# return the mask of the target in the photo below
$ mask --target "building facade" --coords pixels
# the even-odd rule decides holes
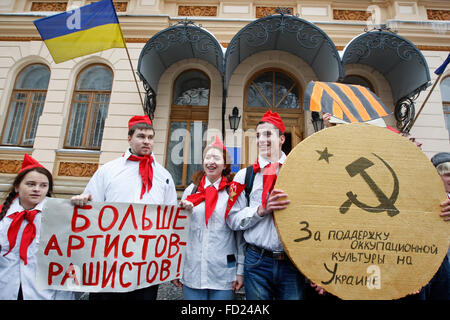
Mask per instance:
[[[279,112],[286,123],[286,152],[314,132],[311,112],[303,110],[304,91],[311,80],[362,84],[377,94],[392,114],[384,119],[388,125],[406,130],[426,99],[426,104],[410,132],[423,143],[423,150],[430,159],[436,152],[449,151],[450,107],[450,68],[438,79],[433,71],[443,63],[450,51],[450,2],[446,0],[417,0],[405,1],[383,0],[344,1],[338,0],[293,1],[181,0],[119,0],[114,2],[128,50],[117,48],[55,64],[32,22],[36,19],[89,4],[92,0],[2,0],[0,7],[0,194],[8,190],[26,152],[31,155],[54,174],[56,196],[67,197],[80,193],[98,166],[123,154],[127,147],[127,122],[131,115],[148,113],[153,120],[155,131],[154,155],[172,174],[180,192],[189,183],[191,174],[200,167],[202,148],[218,134],[232,153],[236,170],[253,162],[256,157],[255,125],[267,109]],[[240,117],[237,129],[230,128],[230,116]]]

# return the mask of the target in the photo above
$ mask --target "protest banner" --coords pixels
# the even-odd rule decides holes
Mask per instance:
[[[117,203],[101,203],[91,202],[83,207],[73,206],[69,200],[49,198],[42,211],[42,222],[37,259],[37,284],[42,289],[51,289],[87,292],[122,292],[131,291],[175,279],[181,277],[185,248],[188,240],[190,215],[176,206]]]
[[[397,299],[419,290],[429,282],[440,266],[449,248],[450,224],[440,217],[440,205],[447,197],[442,181],[430,161],[420,149],[406,138],[387,129],[366,124],[357,123],[337,126],[320,131],[304,140],[291,151],[280,171],[275,187],[286,192],[291,202],[287,209],[275,212],[275,223],[285,250],[300,271],[313,282],[322,286],[326,291],[344,299]]]

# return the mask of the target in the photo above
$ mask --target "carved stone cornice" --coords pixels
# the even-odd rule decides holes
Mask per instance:
[[[98,163],[91,163],[71,162],[59,162],[58,176],[83,177],[91,177],[95,172],[98,168]]]
[[[8,160],[0,159],[0,173],[5,174],[16,174],[20,170],[22,162],[21,160]]]
[[[115,8],[116,12],[126,12],[127,10],[127,8],[128,2],[119,2],[113,1],[113,4]]]
[[[67,7],[68,1],[53,2],[43,1],[33,1],[31,7],[30,11],[50,11],[63,12],[67,10]],[[115,8],[116,12],[126,12],[127,8],[128,2],[117,1],[113,1],[113,4]],[[88,4],[95,2],[93,1],[89,3]]]
[[[418,49],[424,51],[445,51],[449,52],[450,50],[450,46],[437,46],[421,45],[417,45]]]
[[[450,10],[443,10],[427,9],[427,16],[429,20],[441,20],[439,21],[446,20],[450,20]]]
[[[367,19],[371,17],[371,13],[366,11],[360,10],[347,10],[333,9],[333,19],[336,20],[341,20],[362,21],[367,21]]]
[[[63,2],[47,2],[33,1],[31,7],[31,11],[53,11],[62,12],[66,11],[67,7],[67,1]]]
[[[178,9],[178,15],[181,16],[217,16],[217,7],[215,6],[179,6]]]
[[[276,14],[279,12],[275,11],[280,8],[278,7],[273,7],[261,6],[257,6],[256,9],[256,18],[261,18],[270,15]],[[290,11],[293,15],[294,11],[294,8],[292,7],[288,7],[286,9],[290,10]]]

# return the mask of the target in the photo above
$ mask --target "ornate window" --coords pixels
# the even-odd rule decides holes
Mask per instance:
[[[69,122],[66,135],[65,144],[65,148],[78,148],[99,150],[101,146],[104,124],[108,111],[113,78],[112,71],[107,67],[103,65],[91,65],[81,71],[77,78],[76,85],[72,100]]]
[[[250,82],[247,92],[247,107],[268,108],[272,110],[277,109],[299,109],[301,102],[301,96],[298,84],[287,74],[276,70],[269,70],[256,75]]]
[[[171,173],[177,188],[181,189],[186,187],[191,181],[192,174],[197,171],[202,169],[202,155],[205,144],[204,136],[207,126],[209,103],[210,81],[205,74],[198,70],[188,70],[178,76],[174,83],[168,138],[169,143],[166,161],[166,168]]]
[[[449,138],[450,136],[450,76],[447,76],[441,81],[440,88],[443,104],[443,109],[446,127],[449,132]]]
[[[245,132],[243,152],[244,156],[243,161],[244,165],[247,166],[253,163],[257,156],[256,149],[256,136],[250,129],[255,129],[263,114],[269,109],[280,114],[286,127],[285,135],[286,139],[283,145],[283,151],[287,154],[303,139],[304,125],[304,116],[302,108],[303,95],[303,91],[297,80],[287,72],[279,69],[265,69],[258,72],[252,76],[246,85],[244,101],[244,115],[243,128]]]
[[[3,130],[1,143],[4,145],[29,147],[33,146],[39,118],[42,113],[47,91],[50,75],[50,71],[45,65],[39,64],[34,64],[28,66],[21,71],[16,79],[13,91],[10,100],[7,116]]]

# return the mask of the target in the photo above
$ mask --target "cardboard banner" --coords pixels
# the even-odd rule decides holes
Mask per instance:
[[[305,139],[291,151],[280,171],[275,188],[285,191],[291,201],[287,209],[275,212],[275,221],[281,240],[288,255],[302,273],[313,282],[322,286],[327,291],[343,299],[397,299],[419,290],[429,282],[440,266],[449,248],[450,224],[440,217],[440,203],[447,198],[443,184],[436,170],[424,153],[407,139],[386,129],[366,124],[347,124],[325,129]]]
[[[124,203],[90,203],[82,208],[73,206],[69,200],[59,199],[48,199],[42,211],[42,220],[37,261],[37,284],[42,289],[50,289],[89,292],[122,292],[131,291],[175,279],[181,277],[185,249],[189,233],[190,215],[175,206],[134,204]]]

